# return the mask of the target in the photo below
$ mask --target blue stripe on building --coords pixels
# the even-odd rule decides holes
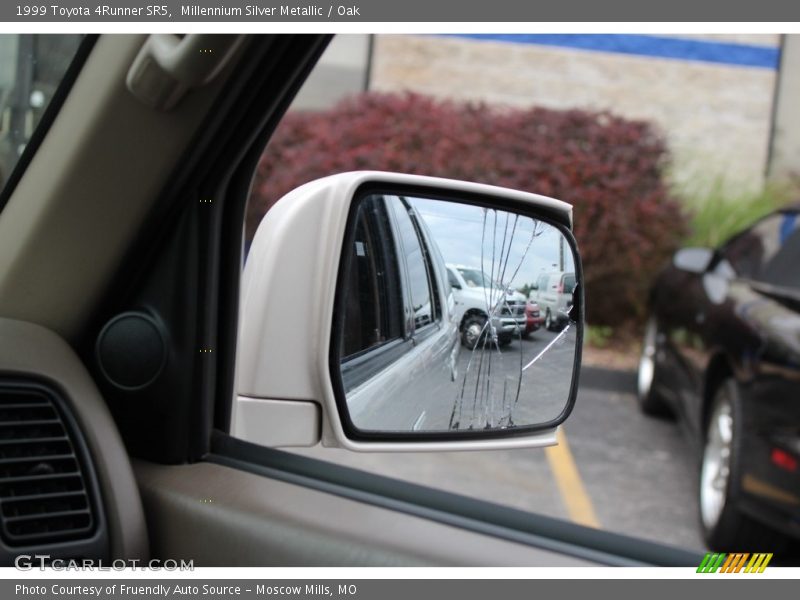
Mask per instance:
[[[590,51],[597,51],[681,60],[770,69],[778,69],[780,53],[779,47],[707,40],[689,39],[636,34],[450,34],[449,37],[456,37],[492,41],[561,47]]]

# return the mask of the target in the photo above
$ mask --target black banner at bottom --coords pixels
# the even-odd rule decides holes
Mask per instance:
[[[321,580],[313,579],[281,580],[259,579],[236,580],[164,579],[119,580],[111,579],[49,579],[3,580],[0,584],[0,598],[39,600],[155,600],[191,598],[204,598],[210,600],[263,600],[269,598],[300,600],[410,600],[438,599],[479,600],[509,598],[534,599],[546,594],[561,598],[645,597],[649,600],[674,599],[696,591],[699,585],[707,592],[712,581],[714,595],[723,594],[726,599],[753,598],[755,594],[782,597],[777,595],[785,592],[787,598],[796,595],[796,582],[788,580],[752,576],[699,574],[696,579],[671,579],[667,580],[633,579],[564,580],[552,579],[481,580],[401,579],[341,579]],[[558,577],[558,569],[553,569],[553,577]]]

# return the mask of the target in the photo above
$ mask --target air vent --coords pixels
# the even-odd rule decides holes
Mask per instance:
[[[95,522],[86,478],[82,470],[75,431],[63,417],[53,397],[46,389],[31,385],[3,385],[0,389],[0,519],[2,523],[2,538],[7,546],[39,545],[70,540],[85,539],[92,534]]]

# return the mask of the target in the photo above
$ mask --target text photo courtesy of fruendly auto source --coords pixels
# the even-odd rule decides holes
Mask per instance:
[[[264,214],[290,189],[320,176],[361,169],[417,173],[493,184],[558,198],[574,205],[574,232],[582,258],[586,323],[578,398],[555,447],[483,452],[375,454],[296,446],[292,451],[582,524],[690,549],[775,552],[790,564],[800,529],[800,413],[796,403],[800,373],[800,341],[797,196],[800,126],[794,107],[800,63],[800,39],[791,35],[447,35],[340,35],[333,40],[263,154],[253,186],[247,225],[249,241]],[[577,293],[572,245],[555,226],[466,198],[445,200],[418,193],[365,196],[346,252],[350,253],[337,359],[352,426],[358,430],[403,432],[470,431],[546,423],[565,409],[577,342],[571,312]],[[400,358],[415,328],[436,339],[425,356]]]

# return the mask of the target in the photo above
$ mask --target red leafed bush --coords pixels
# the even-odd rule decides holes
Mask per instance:
[[[248,211],[248,235],[252,235],[262,216],[275,201],[300,184],[334,173],[370,169],[438,176],[499,185],[559,198],[574,205],[574,228],[584,263],[588,322],[600,325],[616,325],[642,317],[651,277],[673,251],[687,225],[678,203],[669,195],[663,172],[668,156],[664,140],[648,122],[627,120],[610,114],[573,110],[563,111],[540,108],[517,110],[445,102],[414,94],[394,95],[368,93],[344,102],[329,111],[288,114],[275,133],[259,165]]]

